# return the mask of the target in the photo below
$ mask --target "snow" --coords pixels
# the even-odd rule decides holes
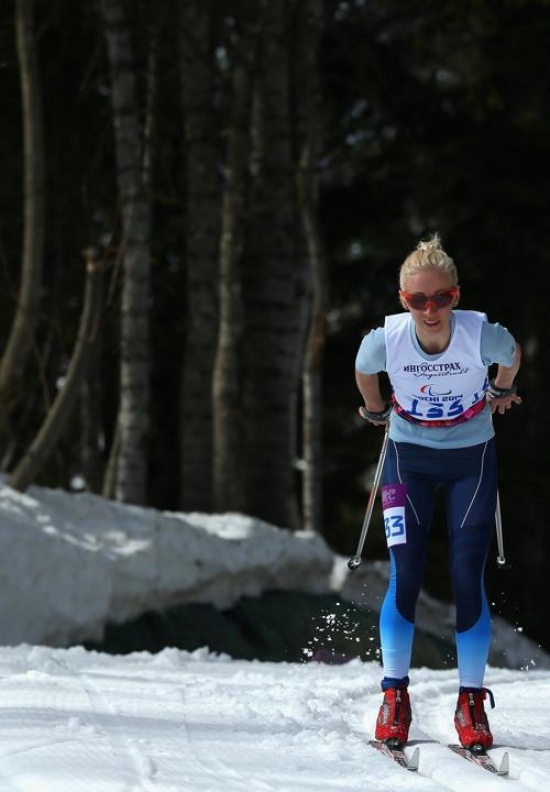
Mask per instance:
[[[510,777],[504,781],[454,755],[444,744],[457,740],[452,721],[456,694],[456,670],[412,669],[410,690],[413,712],[410,743],[420,749],[419,772],[409,774],[369,747],[380,698],[380,664],[355,660],[345,664],[249,662],[213,654],[205,647],[192,653],[168,648],[157,654],[105,655],[74,645],[84,638],[100,637],[106,620],[122,621],[150,608],[181,602],[210,602],[225,608],[242,596],[276,588],[325,592],[333,590],[377,608],[388,572],[384,564],[366,564],[348,576],[345,560],[334,556],[319,537],[287,532],[242,515],[173,514],[115,504],[94,496],[33,488],[23,495],[0,485],[0,552],[3,560],[0,615],[0,792],[313,792],[414,790],[418,792],[516,790],[550,791],[550,663],[546,654],[516,629],[496,619],[494,649],[486,680],[498,704],[489,714],[495,739],[494,758],[498,762],[506,750],[510,758]],[[419,609],[420,620],[439,634],[452,628],[452,609],[423,596]]]
[[[177,514],[119,504],[88,494],[71,495],[59,490],[30,488],[27,495],[0,485],[0,557],[10,561],[0,567],[0,582],[4,597],[0,598],[0,644],[27,642],[60,646],[100,636],[107,619],[120,623],[142,613],[147,608],[163,608],[175,602],[210,602],[221,608],[228,607],[244,594],[255,595],[266,589],[287,589],[296,587],[313,592],[329,591],[334,558],[320,537],[303,533],[293,534],[244,515]]]

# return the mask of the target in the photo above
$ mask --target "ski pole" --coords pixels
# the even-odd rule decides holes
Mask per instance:
[[[495,518],[498,550],[497,561],[497,565],[500,570],[509,570],[511,565],[506,562],[504,551],[503,533],[502,524],[502,519],[499,493],[497,489],[497,494]]]
[[[387,449],[389,434],[389,420],[386,424],[384,438],[374,477],[373,486],[370,493],[359,540],[355,555],[348,560],[348,568],[353,571],[361,565],[361,555],[366,538],[381,477]]]

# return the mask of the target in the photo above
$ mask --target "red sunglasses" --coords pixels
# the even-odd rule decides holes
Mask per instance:
[[[432,308],[439,309],[449,306],[459,294],[457,287],[453,287],[447,290],[442,291],[430,296],[422,294],[410,294],[403,290],[400,291],[400,295],[407,303],[409,307],[415,310],[427,310],[430,304]]]

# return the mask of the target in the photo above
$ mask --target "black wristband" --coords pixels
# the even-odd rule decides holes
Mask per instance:
[[[514,395],[517,391],[517,387],[515,383],[509,388],[500,388],[495,385],[494,378],[489,382],[489,386],[486,392],[489,398],[499,398],[508,397]]]
[[[392,405],[388,404],[384,410],[378,412],[374,412],[367,410],[364,406],[360,408],[360,414],[364,419],[372,421],[386,421],[389,417],[392,411]]]

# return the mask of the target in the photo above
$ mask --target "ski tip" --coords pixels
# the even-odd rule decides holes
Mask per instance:
[[[509,775],[509,756],[508,752],[505,752],[501,760],[497,771],[499,775]]]
[[[419,762],[420,754],[419,749],[420,748],[416,747],[410,758],[408,760],[408,768],[406,769],[413,771],[417,771],[419,766]]]

